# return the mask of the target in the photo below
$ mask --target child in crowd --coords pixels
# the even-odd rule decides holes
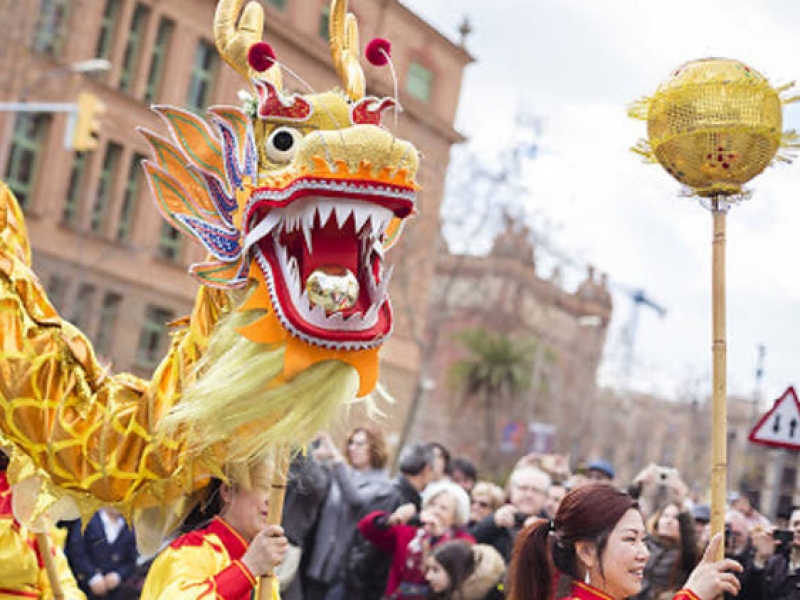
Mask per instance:
[[[471,544],[462,540],[456,540],[434,547],[426,562],[426,570],[425,577],[430,587],[428,600],[502,600],[503,596],[502,580],[506,569],[502,557],[493,547],[482,544]]]

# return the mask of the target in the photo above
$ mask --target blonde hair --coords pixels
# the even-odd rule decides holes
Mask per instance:
[[[478,495],[486,495],[489,500],[489,507],[491,511],[497,510],[500,506],[504,504],[506,495],[502,488],[495,484],[487,481],[480,481],[475,484],[472,490],[471,494],[474,499]]]

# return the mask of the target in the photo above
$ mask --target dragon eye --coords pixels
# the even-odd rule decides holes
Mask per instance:
[[[287,163],[292,160],[302,135],[298,130],[283,126],[273,130],[266,141],[265,148],[268,159],[273,162],[280,163]]]

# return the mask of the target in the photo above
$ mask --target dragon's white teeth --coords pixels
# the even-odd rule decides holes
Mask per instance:
[[[326,201],[322,201],[317,205],[316,209],[319,214],[320,218],[320,227],[325,227],[332,213],[333,209],[333,204]]]
[[[302,218],[302,226],[304,237],[309,254],[313,254],[312,237],[312,232],[314,216],[314,211],[311,211],[309,217],[309,213],[305,213]]]
[[[250,230],[247,235],[244,242],[244,252],[271,233],[275,234],[279,228],[275,227],[281,222],[281,217],[277,211],[270,211],[267,215]]]
[[[379,238],[375,238],[372,243],[371,248],[370,246],[371,251],[375,253],[381,260],[383,259],[385,254],[384,247]]]
[[[344,315],[340,312],[336,312],[326,317],[326,325],[329,327],[341,327],[345,322]]]
[[[388,291],[388,287],[392,277],[394,269],[394,265],[392,265],[383,272],[380,284],[378,286],[378,302],[380,303],[386,296]]]
[[[357,205],[353,207],[352,211],[354,216],[355,230],[356,233],[360,232],[366,222],[370,219],[372,215],[372,211],[367,207]]]
[[[379,305],[383,303],[387,295],[389,283],[393,274],[394,264],[383,272],[380,283],[378,284],[371,269],[367,278],[370,300],[373,305]]]
[[[336,216],[337,224],[340,229],[343,227],[350,215],[352,210],[350,205],[344,203],[336,204],[334,208]]]
[[[366,313],[363,317],[364,322],[371,322],[377,319],[377,316],[380,304],[378,303],[373,303]]]
[[[379,210],[372,211],[370,215],[371,227],[372,232],[379,234],[384,232],[388,224],[392,217],[392,212],[385,209],[377,209]]]

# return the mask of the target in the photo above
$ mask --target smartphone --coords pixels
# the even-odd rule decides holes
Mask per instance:
[[[776,546],[776,553],[780,554],[787,557],[791,554],[791,549],[794,538],[794,530],[786,530],[778,529],[773,532],[773,537],[776,542],[778,542]]]

